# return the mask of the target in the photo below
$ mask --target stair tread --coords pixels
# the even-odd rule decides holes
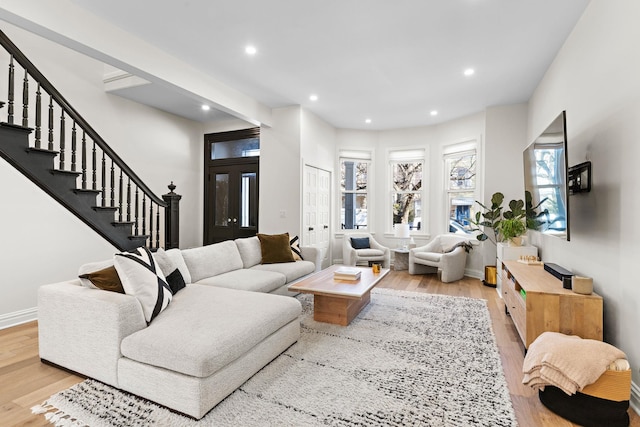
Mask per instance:
[[[52,156],[57,156],[59,153],[59,151],[51,150],[43,148],[32,147],[28,147],[27,152],[31,153],[35,153],[46,154]]]
[[[1,124],[0,122],[0,126],[13,128],[15,129],[27,131],[30,133],[33,131],[33,128],[23,126],[19,124],[11,124],[6,122],[2,122]]]
[[[77,188],[72,190],[77,193],[92,193],[97,195],[101,193],[101,190],[87,189]]]
[[[92,206],[92,209],[96,210],[111,211],[116,211],[120,208],[117,207],[105,206]]]
[[[80,176],[82,173],[78,171],[72,171],[57,169],[51,169],[51,172],[55,174],[73,175]]]
[[[135,222],[131,221],[114,221],[110,223],[114,226],[123,226],[121,227],[127,226],[131,226],[135,224]]]

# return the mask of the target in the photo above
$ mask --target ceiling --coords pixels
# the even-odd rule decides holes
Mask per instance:
[[[111,0],[107,2],[91,0],[70,0],[75,4],[148,42],[271,108],[301,105],[337,128],[370,129],[388,129],[430,125],[479,112],[490,106],[527,102],[590,0],[370,0],[233,0]],[[184,106],[184,96],[165,88],[138,88],[129,95],[122,89],[120,95],[199,121],[213,120],[193,105],[192,111]],[[245,45],[256,46],[257,53],[252,56],[245,54]],[[462,72],[472,67],[476,73],[467,77]],[[311,93],[319,96],[317,101],[309,100]]]

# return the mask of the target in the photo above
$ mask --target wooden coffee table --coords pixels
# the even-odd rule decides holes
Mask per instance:
[[[338,280],[334,279],[334,271],[345,266],[341,265],[334,265],[314,274],[288,287],[289,291],[314,294],[314,320],[321,322],[331,323],[346,326],[350,323],[369,302],[371,289],[376,286],[379,281],[389,273],[389,269],[382,268],[380,273],[374,274],[372,268],[360,267],[347,267],[361,270],[361,278],[356,281]]]

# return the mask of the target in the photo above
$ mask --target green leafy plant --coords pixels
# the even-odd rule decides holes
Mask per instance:
[[[477,228],[472,231],[482,231],[476,238],[481,241],[489,240],[495,244],[502,241],[511,240],[525,234],[527,230],[526,223],[527,212],[525,208],[525,202],[520,199],[509,201],[509,210],[503,210],[504,195],[499,192],[495,192],[491,199],[491,206],[487,207],[479,201],[475,201],[485,210],[482,212],[477,212],[474,220],[470,218],[470,222],[478,227],[484,227],[484,230]],[[487,233],[487,229],[492,229],[493,238]]]
[[[484,212],[476,212],[475,219],[469,219],[469,222],[479,227],[485,227],[484,231],[477,227],[471,231],[481,231],[481,233],[476,236],[479,241],[484,241],[489,240],[495,244],[498,239],[498,227],[502,219],[502,204],[504,200],[504,194],[497,192],[492,195],[490,208],[480,202],[476,201],[484,210]],[[493,235],[496,240],[492,239],[490,235],[485,232],[487,228],[493,230]]]
[[[525,191],[525,201],[526,223],[526,229],[539,230],[543,225],[548,223],[549,212],[547,208],[539,212],[536,210],[549,198],[545,198],[539,202],[536,206],[533,206],[533,200],[532,195],[530,191]]]
[[[503,220],[499,223],[498,228],[503,240],[507,240],[510,241],[526,233],[526,218],[525,203],[521,199],[517,200],[511,200],[509,203],[509,210],[503,212]]]

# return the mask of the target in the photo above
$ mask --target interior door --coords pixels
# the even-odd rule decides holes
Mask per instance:
[[[330,202],[331,176],[330,172],[307,165],[305,165],[304,170],[303,193],[303,224],[301,245],[315,247],[321,250],[322,256],[322,269],[330,265],[330,244],[331,240],[330,215]]]
[[[318,169],[306,165],[304,171],[303,196],[303,226],[301,244],[305,246],[316,246],[318,233],[319,229],[317,212],[318,188]]]
[[[258,228],[258,162],[243,162],[241,163],[222,164],[209,167],[206,187],[205,228],[204,244],[209,244],[244,237],[250,237],[256,235]]]
[[[330,204],[331,196],[331,173],[324,170],[318,169],[318,188],[317,192],[318,196],[318,207],[317,207],[320,231],[317,237],[317,244],[323,251],[323,255],[322,268],[326,268],[331,264],[330,257],[331,238],[330,219],[330,214],[331,208]]]

